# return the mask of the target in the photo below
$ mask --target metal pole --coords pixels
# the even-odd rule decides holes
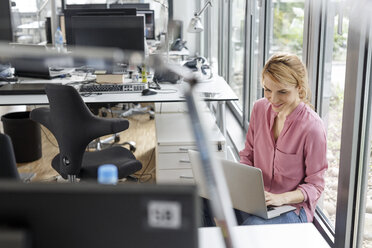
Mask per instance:
[[[54,46],[55,44],[55,39],[54,35],[56,31],[58,26],[57,13],[56,3],[55,0],[50,0],[51,6],[51,30],[52,42]]]

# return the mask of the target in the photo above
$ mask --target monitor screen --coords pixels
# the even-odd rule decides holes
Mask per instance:
[[[87,247],[91,248],[156,247],[170,247],[197,247],[198,207],[196,188],[192,186],[178,186],[143,184],[129,184],[105,185],[84,183],[74,184],[29,184],[5,182],[0,182],[0,228],[8,233],[16,233],[21,231],[26,235],[27,245],[22,247],[43,248],[76,248]],[[4,242],[5,236],[0,234],[0,247]]]
[[[139,16],[73,16],[71,19],[72,33],[72,38],[70,41],[70,45],[84,46],[107,47],[115,47],[124,50],[136,51],[144,53],[144,18]]]
[[[145,18],[145,33],[146,39],[155,39],[155,25],[154,10],[137,10],[137,16],[144,16]]]
[[[91,8],[93,9],[65,9],[64,11],[64,15],[66,34],[66,42],[67,44],[71,44],[73,43],[72,36],[73,29],[71,21],[72,17],[81,16],[128,16],[128,15],[132,16],[136,16],[137,12],[135,8],[125,9],[97,9]]]

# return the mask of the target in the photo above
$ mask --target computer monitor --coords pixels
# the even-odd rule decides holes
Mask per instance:
[[[11,16],[11,9],[10,0],[4,0],[0,1],[0,41],[13,41],[12,23]]]
[[[65,9],[64,12],[64,16],[66,32],[66,42],[67,44],[71,44],[73,43],[72,36],[73,29],[71,21],[72,17],[81,16],[128,16],[128,15],[132,16],[136,16],[137,12],[135,8],[123,9],[97,9],[91,8],[93,9]]]
[[[155,39],[155,19],[154,10],[144,10],[140,9],[142,10],[137,10],[137,16],[144,16],[145,20],[145,35],[146,39]]]
[[[136,51],[144,54],[145,45],[144,42],[144,18],[140,16],[120,16],[104,15],[92,16],[86,15],[88,16],[73,16],[71,19],[71,36],[67,44],[78,46],[110,47],[115,47],[127,51]]]
[[[139,184],[128,184],[106,185],[82,183],[76,184],[26,184],[11,182],[0,182],[0,246],[5,243],[6,238],[3,233],[23,233],[27,242],[24,247],[39,248],[76,248],[87,247],[91,248],[156,247],[170,248],[197,247],[198,203],[196,188],[192,186]]]

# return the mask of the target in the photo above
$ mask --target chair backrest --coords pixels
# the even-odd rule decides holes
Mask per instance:
[[[49,116],[50,128],[58,143],[60,152],[60,172],[63,177],[70,175],[77,175],[80,170],[83,157],[86,147],[89,143],[89,142],[96,137],[90,135],[90,125],[93,125],[94,116],[86,106],[78,92],[72,86],[58,85],[51,84],[46,86],[45,90],[50,104],[50,112]]]
[[[11,140],[8,135],[2,134],[0,132],[0,179],[14,179],[18,180],[20,179],[19,174],[17,169],[15,157]]]

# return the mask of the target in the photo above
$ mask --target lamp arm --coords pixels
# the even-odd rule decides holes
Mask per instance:
[[[40,14],[46,6],[48,4],[49,0],[45,0],[41,5],[39,9],[37,10],[37,14],[40,15]]]
[[[209,0],[203,7],[199,12],[195,12],[195,16],[199,17],[204,11],[208,6],[209,4],[212,8],[212,5],[211,0]]]

